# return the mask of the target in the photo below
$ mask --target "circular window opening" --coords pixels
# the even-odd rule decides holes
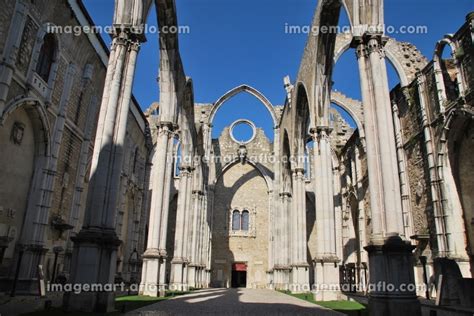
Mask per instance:
[[[240,144],[246,144],[250,142],[255,138],[256,134],[256,130],[255,125],[251,121],[241,119],[243,120],[238,120],[233,123],[230,128],[230,135],[232,139],[236,142]]]

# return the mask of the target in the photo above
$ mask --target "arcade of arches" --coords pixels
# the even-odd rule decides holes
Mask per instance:
[[[117,282],[140,285],[139,294],[161,297],[168,290],[214,287],[245,287],[306,292],[327,284],[332,290],[314,291],[316,300],[337,300],[352,294],[367,296],[374,315],[421,315],[420,296],[438,297],[442,305],[472,307],[474,260],[474,168],[472,154],[474,131],[474,13],[469,14],[457,32],[437,42],[430,62],[412,44],[399,42],[380,33],[344,34],[320,34],[309,37],[296,79],[283,78],[287,96],[282,105],[273,105],[260,91],[246,84],[233,88],[212,104],[195,103],[192,80],[185,74],[178,47],[178,34],[160,33],[159,101],[143,113],[131,92],[136,62],[144,36],[137,32],[145,22],[153,0],[115,0],[113,43],[109,53],[99,37],[80,35],[72,42],[64,35],[49,35],[46,24],[92,25],[80,0],[64,0],[55,10],[72,14],[50,14],[39,1],[1,1],[0,30],[10,30],[0,36],[0,143],[2,150],[0,177],[0,290],[35,293],[38,264],[43,267],[46,279],[56,282],[107,284]],[[384,23],[383,0],[319,0],[312,25],[337,25],[341,10],[345,10],[352,26],[376,26]],[[243,92],[255,97],[268,112],[273,135],[266,135],[262,127],[244,117],[213,135],[213,122],[222,105]],[[333,89],[332,74],[340,55],[353,48],[359,69],[362,100],[354,100]],[[113,309],[113,292],[65,293],[63,306],[72,311],[107,311]],[[174,0],[155,0],[159,27],[178,26]],[[382,282],[398,287],[408,284],[432,284],[430,292],[416,287],[402,292],[368,286]],[[395,68],[401,83],[390,91],[387,76],[387,61]],[[240,126],[251,131],[247,140],[236,137],[233,130]],[[445,58],[444,50],[451,50],[451,58]]]

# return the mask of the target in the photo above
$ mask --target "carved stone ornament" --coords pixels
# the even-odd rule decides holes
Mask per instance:
[[[25,126],[24,124],[19,122],[15,122],[13,125],[10,138],[13,143],[17,145],[21,145],[24,135]]]

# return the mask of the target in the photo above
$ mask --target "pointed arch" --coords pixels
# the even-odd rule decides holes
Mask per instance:
[[[401,86],[404,87],[410,84],[409,76],[406,70],[403,65],[403,61],[396,55],[398,55],[396,49],[401,43],[392,38],[389,38],[389,43],[392,44],[385,47],[386,60],[391,64],[396,71],[399,77]],[[341,56],[349,50],[353,38],[351,34],[338,34],[336,41],[336,48],[334,56],[333,64],[336,65]]]
[[[452,34],[448,34],[436,43],[433,59],[433,65],[435,73],[436,83],[438,93],[438,97],[442,103],[458,98],[459,96],[463,96],[466,89],[464,83],[464,78],[461,67],[459,65],[456,55],[457,49],[455,41]],[[455,70],[455,78],[451,78],[449,74],[448,67],[442,55],[447,45],[449,46],[452,52],[452,60],[453,64],[452,66]]]
[[[51,147],[50,134],[51,136],[51,131],[45,107],[39,100],[32,98],[20,98],[22,99],[13,100],[6,106],[3,114],[0,118],[0,126],[2,126],[5,122],[11,113],[12,113],[19,108],[22,107],[24,108],[30,117],[34,127],[36,131],[41,131],[35,136],[38,136],[36,154],[42,156],[49,157],[51,152],[50,145]]]
[[[244,92],[249,94],[253,96],[259,100],[266,108],[269,112],[272,118],[274,127],[278,126],[277,117],[274,108],[270,101],[258,90],[248,85],[244,84],[234,88],[227,92],[216,101],[212,107],[209,116],[209,123],[212,124],[214,120],[216,114],[222,105],[229,100],[238,94]]]
[[[357,109],[354,109],[354,107],[350,105],[346,102],[347,98],[341,93],[332,90],[331,95],[331,103],[333,103],[340,107],[348,113],[352,118],[356,124],[357,127],[359,131],[359,135],[361,138],[365,138],[365,134],[363,122],[363,117],[362,113],[357,113]],[[360,110],[362,112],[362,105],[361,103],[359,104]]]
[[[261,175],[264,179],[267,185],[268,191],[273,191],[273,178],[271,174],[265,167],[260,164],[250,160],[246,159],[245,162],[249,164],[255,168]],[[216,177],[214,180],[214,186],[218,182],[221,177],[232,167],[241,161],[240,158],[236,158],[230,162],[223,167],[221,171]]]
[[[297,156],[305,155],[305,150],[308,134],[309,129],[314,127],[311,113],[309,105],[309,101],[307,91],[303,83],[298,83],[296,87],[297,91],[296,94],[296,107],[294,123],[295,124],[294,129],[295,133],[293,141],[294,143],[294,151]]]

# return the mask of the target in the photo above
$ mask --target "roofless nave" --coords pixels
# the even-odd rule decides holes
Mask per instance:
[[[166,290],[214,287],[249,287],[304,292],[321,285],[356,285],[362,291],[367,284],[392,284],[395,288],[432,281],[437,285],[432,297],[444,293],[441,303],[469,307],[474,248],[473,211],[472,114],[474,83],[474,16],[471,12],[459,30],[437,42],[432,62],[427,60],[413,45],[396,41],[381,33],[341,34],[322,33],[309,37],[296,79],[285,78],[286,99],[283,106],[274,106],[258,89],[244,84],[232,89],[213,104],[195,104],[192,80],[186,75],[181,62],[177,34],[160,33],[159,101],[143,114],[132,96],[135,65],[144,36],[136,31],[145,23],[152,0],[115,0],[114,23],[116,27],[109,57],[102,41],[96,35],[82,35],[73,42],[64,34],[47,33],[47,23],[88,25],[92,23],[80,0],[64,1],[48,11],[40,2],[0,1],[6,13],[0,17],[0,29],[10,30],[0,41],[3,61],[0,65],[0,139],[5,151],[20,159],[2,158],[0,205],[11,217],[0,218],[1,230],[7,236],[2,244],[2,290],[34,293],[37,265],[43,264],[48,280],[83,284],[140,283],[140,294],[153,296],[164,295]],[[383,0],[321,0],[317,5],[312,26],[337,25],[340,11],[345,9],[352,26],[378,26],[384,23]],[[212,138],[213,122],[220,107],[239,93],[247,93],[257,98],[269,112],[274,128],[273,140],[269,140],[261,128],[243,117],[224,129],[218,138]],[[423,290],[392,291],[386,288],[369,288],[369,308],[374,315],[420,315],[427,307],[416,297],[425,295]],[[360,74],[361,102],[332,90],[332,71],[339,57],[348,49],[355,49]],[[113,310],[113,292],[65,293],[64,306],[69,310]],[[160,28],[178,25],[174,0],[155,0]],[[394,66],[401,83],[389,92],[386,60]],[[317,291],[316,300],[342,299],[344,290]],[[357,127],[354,131],[330,104],[337,104],[351,115]],[[247,140],[237,139],[234,129],[243,124],[250,127],[252,136]],[[19,184],[14,194],[6,188],[7,183]],[[443,58],[443,50],[452,49],[452,59]],[[438,282],[442,273],[444,285]]]

